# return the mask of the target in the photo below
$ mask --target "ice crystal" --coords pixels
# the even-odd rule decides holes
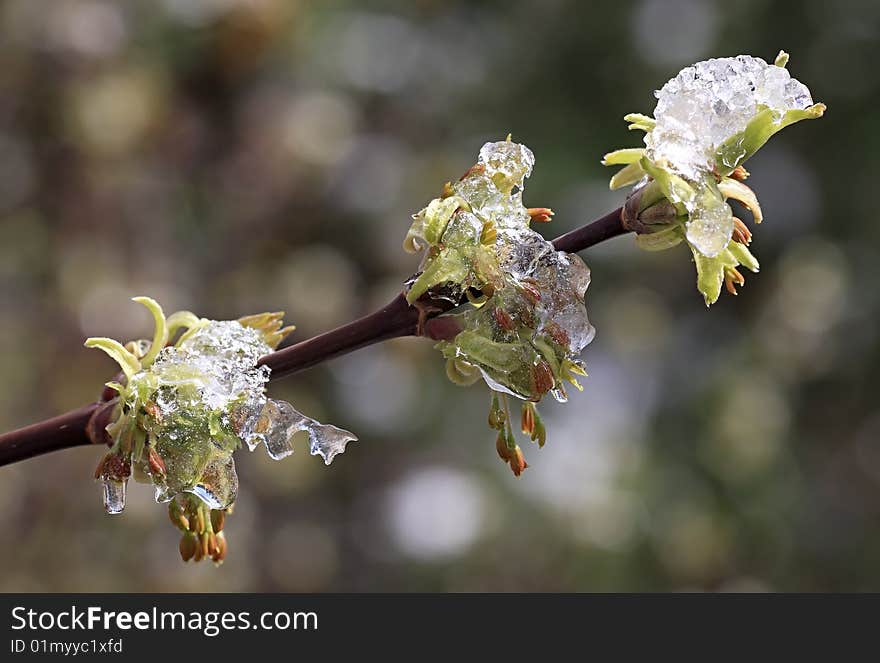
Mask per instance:
[[[783,67],[769,64],[760,58],[741,55],[733,58],[711,59],[686,68],[655,93],[658,100],[654,115],[655,124],[645,137],[645,156],[655,164],[666,167],[692,184],[690,189],[682,188],[685,194],[676,196],[673,202],[682,203],[689,213],[686,231],[688,241],[706,257],[716,257],[730,242],[733,226],[732,212],[711,190],[719,168],[718,153],[723,144],[743,135],[751,121],[765,109],[770,111],[773,121],[780,123],[788,111],[802,111],[813,105],[809,90]],[[720,166],[734,168],[743,156],[741,151],[728,149],[723,152]]]
[[[654,118],[639,114],[626,115],[631,128],[645,131],[645,148],[627,148],[606,154],[603,164],[625,166],[611,179],[611,188],[636,184],[627,211],[635,204],[640,245],[651,250],[662,250],[685,240],[693,251],[698,275],[697,284],[708,305],[717,300],[723,282],[732,293],[744,280],[737,267],[743,266],[757,272],[758,263],[746,247],[752,235],[735,216],[726,201],[731,197],[745,204],[758,224],[762,217],[755,194],[741,182],[749,175],[741,166],[779,130],[800,120],[821,117],[826,106],[814,102],[808,89],[785,69],[789,56],[781,51],[773,64],[748,55],[707,60],[685,68],[655,93],[658,100]],[[650,208],[665,204],[662,213],[651,214]]]
[[[461,304],[441,318],[446,327],[455,331],[437,345],[447,359],[447,375],[463,385],[481,377],[492,390],[537,402],[548,392],[561,401],[566,400],[565,380],[578,384],[573,375],[585,373],[577,357],[594,336],[583,299],[590,280],[590,270],[578,256],[561,252],[530,227],[532,219],[548,221],[553,212],[545,208],[526,209],[522,201],[524,183],[534,167],[534,156],[528,148],[509,140],[484,144],[477,163],[457,182],[444,187],[444,194],[415,215],[403,246],[411,252],[425,250],[420,273],[410,282],[406,297],[412,304],[425,295]],[[501,424],[506,436],[503,457],[517,475],[526,466],[506,422]],[[540,430],[532,439],[544,438]]]
[[[685,68],[654,94],[658,100],[654,114],[656,125],[645,137],[646,155],[655,162],[666,161],[682,176],[695,180],[714,166],[716,150],[728,139],[743,132],[762,107],[770,108],[780,118],[788,110],[803,110],[814,103],[807,87],[792,77],[784,67],[776,66],[756,57],[741,55],[736,57],[710,59]]]
[[[451,187],[450,196],[436,200],[415,216],[407,241],[409,248],[429,247],[420,276],[413,282],[407,296],[413,301],[432,288],[442,287],[459,299],[469,289],[492,294],[484,304],[452,313],[463,329],[452,341],[440,345],[447,359],[464,361],[478,369],[490,388],[530,400],[538,400],[548,391],[564,401],[563,371],[592,339],[595,332],[588,319],[583,297],[590,281],[590,271],[578,256],[561,252],[530,227],[531,215],[522,202],[523,180],[531,174],[535,157],[527,147],[509,140],[486,143],[479,152],[479,162]]]
[[[157,329],[153,341],[136,341],[124,347],[109,339],[90,339],[86,345],[103,349],[120,363],[126,375],[126,384],[112,384],[120,393],[116,420],[107,428],[115,444],[96,472],[103,482],[107,512],[118,513],[124,508],[125,484],[130,474],[155,485],[157,502],[168,502],[181,493],[193,494],[212,510],[227,510],[237,497],[238,481],[232,454],[244,441],[252,449],[262,441],[271,457],[278,459],[292,453],[292,436],[299,430],[309,431],[312,453],[321,455],[327,464],[356,436],[346,431],[314,420],[296,411],[288,402],[267,399],[265,391],[271,369],[258,365],[259,359],[270,352],[290,328],[281,330],[281,314],[265,314],[234,321],[211,321],[183,312],[166,319],[158,304],[146,298],[137,299],[153,312]],[[171,332],[181,328],[187,329],[173,345],[166,345]]]
[[[348,442],[358,440],[352,433],[329,424],[323,424],[298,412],[289,402],[268,399],[261,408],[252,410],[242,428],[240,435],[252,451],[260,442],[264,443],[268,453],[275,460],[281,459],[293,453],[293,438],[296,433],[302,431],[307,432],[310,439],[310,451],[312,455],[320,455],[328,466],[337,454],[344,452]]]

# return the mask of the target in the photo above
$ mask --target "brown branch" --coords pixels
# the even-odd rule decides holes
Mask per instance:
[[[260,363],[271,367],[273,379],[283,377],[352,351],[396,337],[417,336],[424,332],[424,323],[452,305],[447,302],[435,302],[433,306],[409,306],[402,293],[380,310],[340,327],[274,352],[262,358]],[[56,450],[106,441],[104,430],[112,410],[111,403],[95,402],[54,418],[0,435],[0,466],[6,465]],[[552,241],[556,249],[572,253],[580,251],[627,232],[622,223],[622,207]]]

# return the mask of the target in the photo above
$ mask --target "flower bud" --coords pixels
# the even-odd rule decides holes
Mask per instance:
[[[206,520],[204,512],[204,509],[200,503],[195,510],[195,531],[200,534],[204,532],[206,528]]]
[[[182,534],[179,545],[179,550],[182,560],[186,562],[193,558],[197,554],[198,542],[196,536],[190,532]]]
[[[531,368],[531,376],[534,387],[533,393],[537,395],[543,395],[552,389],[555,384],[555,379],[550,365],[544,360],[540,360]]]
[[[509,463],[512,471],[515,476],[520,476],[524,470],[528,467],[528,465],[519,446],[516,446],[511,455]]]
[[[94,474],[96,479],[102,478],[120,481],[126,481],[131,475],[131,467],[130,462],[118,453],[107,453],[99,463]]]
[[[159,477],[164,477],[166,474],[166,468],[162,458],[153,446],[150,446],[148,450],[148,463],[151,474],[155,475]]]
[[[734,296],[738,294],[735,286],[738,285],[742,286],[745,282],[743,275],[735,268],[728,268],[730,267],[724,269],[724,283],[728,292]]]
[[[504,310],[502,308],[496,307],[493,311],[493,316],[499,328],[505,331],[512,331],[515,327],[514,323],[510,315]]]
[[[214,532],[219,533],[223,530],[225,523],[225,518],[226,514],[225,510],[219,509],[213,509],[211,512],[210,517],[212,528]]]
[[[217,535],[215,551],[212,555],[212,560],[218,565],[224,561],[227,551],[227,544],[224,536],[222,533]]]
[[[187,532],[190,528],[190,524],[189,520],[185,514],[183,508],[175,498],[169,502],[168,511],[171,522],[182,531]]]
[[[488,417],[488,424],[490,428],[501,431],[503,428],[506,421],[506,416],[503,409],[501,408],[498,396],[494,391]]]
[[[733,240],[741,244],[748,245],[752,242],[752,233],[744,223],[738,217],[733,217],[734,227],[732,237]]]
[[[546,223],[551,221],[554,214],[553,210],[545,207],[539,208],[527,208],[527,212],[530,217],[532,223]]]
[[[522,406],[521,417],[521,429],[523,434],[531,436],[535,427],[534,404],[530,402],[524,402]]]
[[[499,456],[503,461],[508,462],[510,458],[510,450],[508,447],[505,434],[500,431],[496,439],[496,450]]]

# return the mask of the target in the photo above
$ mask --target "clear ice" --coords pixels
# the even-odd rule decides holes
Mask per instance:
[[[126,488],[126,482],[102,476],[103,501],[105,509],[108,514],[118,514],[122,512],[125,504]]]
[[[654,114],[656,125],[645,137],[648,158],[656,162],[667,161],[684,177],[695,180],[709,168],[717,148],[727,139],[743,131],[762,105],[781,113],[790,110],[803,110],[814,103],[806,86],[790,76],[788,70],[752,56],[741,55],[736,57],[712,59],[687,67],[655,93],[658,100]]]
[[[268,453],[274,459],[279,460],[293,453],[293,437],[297,432],[306,431],[310,439],[310,451],[312,455],[320,455],[328,466],[337,454],[344,452],[348,442],[358,440],[352,433],[329,424],[323,424],[299,412],[288,402],[268,399],[260,410],[252,410],[241,431],[241,436],[252,451],[260,442],[264,443]]]
[[[645,135],[646,157],[659,166],[667,167],[693,184],[693,195],[687,195],[673,201],[683,203],[689,214],[686,230],[688,241],[704,255],[711,257],[718,255],[729,243],[733,227],[732,212],[711,189],[716,154],[720,146],[742,132],[763,107],[769,108],[780,121],[787,110],[804,110],[814,103],[807,87],[792,77],[786,69],[752,56],[741,55],[733,58],[710,59],[685,68],[654,94],[659,99],[653,116],[657,124]]]
[[[486,143],[480,151],[478,163],[458,182],[452,184],[451,196],[435,201],[415,216],[405,247],[412,249],[429,248],[422,264],[422,272],[411,285],[410,298],[416,298],[429,288],[449,290],[458,301],[468,288],[491,293],[486,303],[447,314],[458,319],[463,330],[453,340],[438,345],[448,360],[462,360],[478,369],[489,388],[537,401],[549,390],[561,401],[566,397],[560,379],[563,362],[576,363],[576,358],[596,333],[588,319],[583,297],[590,281],[590,270],[578,256],[561,252],[530,227],[531,217],[521,198],[524,184],[534,165],[534,154],[525,146],[508,140]],[[445,208],[441,218],[436,211]]]
[[[292,453],[292,435],[299,430],[308,430],[312,453],[321,455],[328,465],[336,454],[343,452],[348,441],[357,439],[353,434],[333,426],[322,424],[296,411],[288,402],[267,399],[264,393],[271,369],[257,365],[259,358],[272,351],[260,331],[235,321],[211,321],[184,334],[177,345],[165,347],[150,366],[132,376],[129,387],[141,402],[156,405],[141,419],[150,443],[166,466],[164,476],[153,474],[145,454],[133,460],[135,474],[156,484],[156,500],[165,503],[181,492],[193,493],[213,509],[227,509],[236,499],[238,480],[232,454],[244,441],[252,451],[261,440],[272,458],[282,458]],[[105,503],[109,512],[121,512],[124,502],[124,482],[104,481]]]

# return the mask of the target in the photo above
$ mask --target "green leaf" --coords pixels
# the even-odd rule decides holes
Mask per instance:
[[[718,185],[718,190],[725,199],[732,198],[739,201],[749,209],[756,223],[761,223],[763,219],[762,211],[756,195],[753,190],[740,181],[725,177]]]
[[[708,258],[692,247],[692,252],[694,257],[697,273],[697,285],[698,289],[703,295],[707,306],[717,301],[720,295],[721,288],[723,281],[723,268],[719,267],[717,255],[715,258]]]
[[[629,130],[642,130],[646,132],[650,132],[656,124],[655,120],[649,116],[638,113],[631,113],[625,116],[624,115],[624,120],[630,123],[628,127]]]
[[[666,198],[675,205],[681,215],[687,214],[683,202],[694,200],[696,193],[692,186],[685,180],[667,169],[652,162],[646,157],[642,157],[640,163],[644,171],[653,178]]]
[[[115,381],[111,381],[106,383],[105,382],[105,386],[114,390],[121,395],[125,394],[126,387],[120,383]]]
[[[827,107],[823,104],[818,103],[802,110],[790,110],[781,114],[777,111],[765,106],[751,119],[744,131],[730,137],[720,145],[716,152],[716,164],[718,171],[721,175],[729,175],[735,168],[743,163],[767,142],[771,136],[785,127],[805,119],[814,119],[822,116]]]
[[[705,256],[692,246],[691,247],[695,262],[697,273],[697,288],[703,295],[707,306],[715,303],[720,295],[721,287],[724,280],[725,268],[736,268],[740,263],[737,258],[731,250],[731,245],[744,246],[732,241],[728,246],[716,256],[710,258]],[[752,255],[752,262],[757,266],[757,262]]]
[[[624,148],[605,154],[601,163],[606,166],[613,165],[619,165],[632,164],[637,162],[641,159],[645,152],[644,148]]]
[[[449,248],[443,250],[427,264],[424,270],[412,285],[406,296],[407,302],[411,304],[433,286],[448,282],[459,283],[469,276],[468,263],[458,250]]]
[[[166,345],[168,338],[168,334],[165,315],[161,307],[156,301],[149,297],[144,296],[134,297],[132,301],[141,304],[147,308],[153,316],[155,324],[155,331],[150,349],[146,355],[142,358],[141,363],[142,367],[147,367],[151,365],[159,353]]]
[[[611,179],[609,185],[610,189],[614,190],[634,184],[644,177],[646,173],[638,162],[628,164],[614,175]]]
[[[728,250],[739,263],[751,271],[755,273],[759,272],[759,262],[747,246],[738,242],[733,241],[728,245]]]
[[[169,339],[173,338],[176,332],[180,329],[190,329],[202,327],[208,324],[208,320],[200,318],[190,311],[178,311],[169,316],[166,321],[167,334]]]
[[[504,373],[514,372],[524,364],[527,354],[523,345],[519,343],[506,343],[493,341],[473,331],[465,330],[458,334],[454,340],[454,344],[467,360]]]
[[[457,196],[451,196],[447,198],[438,198],[431,201],[425,211],[424,234],[424,239],[432,245],[439,243],[449,221],[458,208],[462,206],[463,200]]]
[[[96,348],[102,350],[118,363],[123,372],[129,380],[136,373],[141,370],[141,364],[135,355],[130,352],[116,340],[103,337],[91,337],[86,340],[84,344],[86,348]]]
[[[639,248],[648,251],[660,251],[669,249],[681,243],[684,239],[684,233],[682,227],[677,224],[658,231],[636,235],[636,241]]]

